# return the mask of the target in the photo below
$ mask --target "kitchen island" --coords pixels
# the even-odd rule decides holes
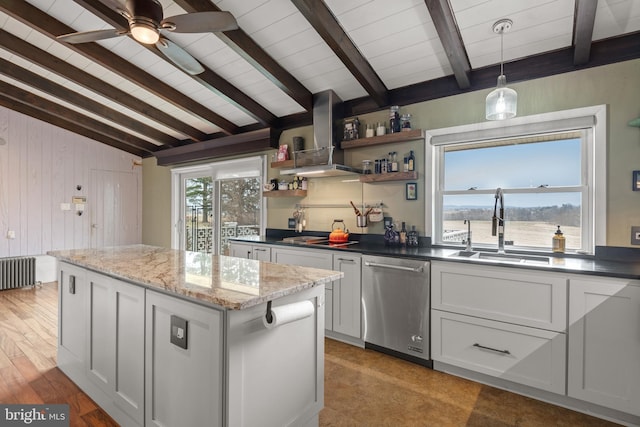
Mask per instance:
[[[58,366],[122,426],[165,425],[252,426],[317,425],[319,412],[323,405],[324,285],[343,276],[339,272],[174,250],[142,245],[109,248],[55,251],[48,253],[59,259],[59,313]]]

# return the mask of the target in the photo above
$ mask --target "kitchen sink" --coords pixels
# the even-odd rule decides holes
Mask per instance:
[[[504,253],[473,251],[461,251],[456,251],[448,257],[469,258],[489,261],[521,264],[534,265],[550,265],[550,258],[546,256]]]

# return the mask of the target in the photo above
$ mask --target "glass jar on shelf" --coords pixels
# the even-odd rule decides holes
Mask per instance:
[[[401,131],[410,131],[412,130],[411,123],[411,115],[410,113],[406,113],[401,116]]]

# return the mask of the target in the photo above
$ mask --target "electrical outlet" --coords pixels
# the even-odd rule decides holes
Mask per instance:
[[[634,245],[640,245],[640,226],[632,226],[631,229],[631,244]]]

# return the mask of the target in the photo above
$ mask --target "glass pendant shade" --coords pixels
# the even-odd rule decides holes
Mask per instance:
[[[515,117],[517,112],[517,94],[515,90],[511,89],[506,86],[506,77],[502,74],[498,77],[496,89],[489,93],[486,98],[486,120],[503,120]]]

